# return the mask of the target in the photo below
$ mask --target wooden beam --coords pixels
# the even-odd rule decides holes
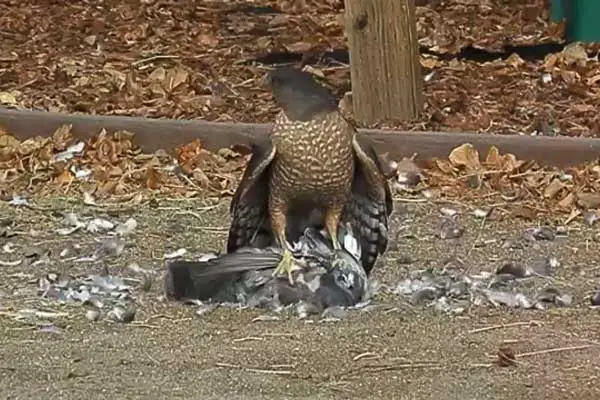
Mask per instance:
[[[59,127],[64,124],[71,124],[73,133],[76,138],[84,140],[97,135],[103,128],[110,132],[124,130],[136,133],[135,141],[146,153],[162,149],[170,151],[197,138],[201,139],[207,149],[214,151],[234,145],[246,144],[265,139],[270,128],[270,124],[225,123],[209,122],[198,120],[175,120],[132,117],[68,114],[33,111],[21,111],[0,109],[0,127],[21,140],[38,136],[49,136]],[[378,153],[388,153],[390,158],[396,160],[418,153],[417,160],[429,159],[435,157],[446,157],[453,148],[467,142],[473,144],[483,158],[491,146],[496,146],[503,152],[513,153],[520,159],[537,161],[544,165],[569,166],[596,160],[600,157],[600,139],[561,137],[538,137],[514,135],[501,135],[466,133],[419,132],[359,129],[374,140]]]
[[[419,58],[419,48],[416,27],[416,13],[415,0],[345,0],[346,17],[345,25],[349,46],[353,107],[353,115],[356,120],[366,125],[383,120],[408,120],[416,118],[422,110],[423,104],[421,68]]]

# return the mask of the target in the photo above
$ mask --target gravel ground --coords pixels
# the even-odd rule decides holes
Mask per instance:
[[[473,305],[457,316],[438,312],[433,307],[413,306],[401,295],[379,294],[373,302],[380,307],[367,311],[350,311],[338,322],[307,321],[284,315],[279,321],[253,320],[265,311],[218,308],[203,316],[196,315],[194,307],[167,302],[161,299],[163,255],[185,247],[190,253],[221,249],[226,235],[227,201],[199,211],[192,203],[158,198],[149,205],[92,207],[73,199],[45,198],[32,208],[0,206],[2,252],[0,256],[0,397],[5,398],[136,398],[392,398],[445,399],[518,398],[545,399],[590,398],[598,393],[596,378],[600,367],[597,310],[590,309],[588,296],[594,293],[599,256],[595,239],[597,228],[570,223],[566,236],[544,241],[523,241],[523,249],[509,249],[502,243],[541,223],[491,217],[485,224],[457,205],[465,232],[459,239],[439,240],[440,204],[397,203],[392,229],[395,239],[375,274],[376,281],[393,286],[420,269],[445,266],[450,271],[492,271],[505,260],[521,261],[528,265],[541,257],[555,256],[560,262],[549,282],[574,296],[574,305],[544,311]],[[132,323],[87,320],[84,306],[67,306],[40,299],[36,292],[39,278],[51,272],[74,275],[98,274],[105,266],[111,274],[135,278],[131,263],[156,272],[151,290],[144,292],[134,280],[137,313]],[[132,217],[138,222],[135,231],[122,239],[126,245],[120,256],[106,256],[95,262],[76,262],[73,258],[92,254],[108,236],[81,230],[70,235],[58,236],[55,229],[63,227],[63,212],[72,210],[82,221],[91,216],[121,223]],[[14,314],[25,308],[67,313],[48,324],[16,320]],[[498,350],[517,353],[516,363],[503,367],[496,362]]]

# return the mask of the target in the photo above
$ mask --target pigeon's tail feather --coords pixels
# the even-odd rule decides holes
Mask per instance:
[[[208,300],[214,297],[226,285],[231,283],[244,272],[275,268],[281,257],[278,252],[267,249],[253,249],[249,251],[240,250],[236,252],[223,255],[205,262],[177,260],[168,264],[164,284],[166,297],[179,300],[189,299]]]

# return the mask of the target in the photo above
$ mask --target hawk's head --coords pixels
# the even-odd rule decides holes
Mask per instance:
[[[331,112],[337,110],[337,100],[333,94],[325,87],[317,82],[310,73],[295,68],[287,67],[283,67],[269,72],[265,78],[265,84],[271,91],[278,106],[281,107],[289,119],[293,120],[308,121],[318,114]]]

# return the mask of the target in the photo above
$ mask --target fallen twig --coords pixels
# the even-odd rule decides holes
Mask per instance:
[[[371,352],[365,352],[356,356],[351,360],[356,361],[358,361],[362,359],[374,359],[381,358],[380,356],[375,353]]]
[[[368,365],[364,365],[360,367],[351,369],[338,375],[337,377],[346,376],[350,376],[355,375],[359,373],[374,373],[386,371],[404,370],[411,369],[442,369],[442,364],[435,362],[403,362],[405,363],[387,364],[379,364],[381,365],[374,364]]]
[[[178,59],[179,57],[180,56],[172,55],[155,55],[149,57],[132,62],[132,64],[131,65],[135,67],[146,63],[158,60],[167,59]]]
[[[408,198],[397,197],[394,197],[393,200],[398,202],[407,203],[426,203],[430,201],[429,199]]]
[[[505,324],[500,324],[481,328],[475,329],[468,331],[469,334],[478,333],[484,332],[492,330],[501,329],[520,326],[540,326],[543,324],[539,321],[532,320],[525,322],[524,321]]]
[[[518,358],[531,357],[531,356],[547,354],[562,352],[582,350],[594,347],[599,347],[593,344],[588,345],[572,346],[567,347],[553,348],[542,350],[524,353],[518,354],[515,356]]]
[[[238,365],[226,363],[216,363],[215,365],[220,368],[238,369],[246,372],[250,372],[263,374],[276,375],[290,375],[294,372],[289,370],[265,369],[251,368],[245,367]]]
[[[260,341],[264,340],[263,338],[251,336],[246,337],[238,338],[232,340],[232,342],[236,343],[250,341]]]

